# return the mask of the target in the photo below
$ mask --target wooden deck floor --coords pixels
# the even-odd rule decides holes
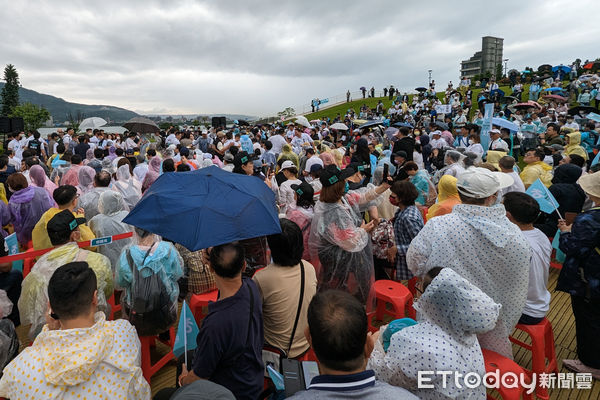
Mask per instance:
[[[549,287],[552,297],[550,310],[548,317],[552,324],[554,332],[557,358],[559,364],[560,372],[570,372],[562,367],[562,359],[569,358],[576,358],[575,326],[569,296],[565,293],[554,291],[559,272],[551,268]],[[550,391],[550,398],[554,400],[593,400],[600,399],[600,382],[594,381],[592,389],[588,390],[566,389],[557,389]],[[162,388],[174,386],[176,373],[174,362],[170,362],[165,367],[152,377],[151,383],[153,395]],[[530,353],[523,349],[513,345],[513,349],[516,362],[522,366],[529,368],[531,364]],[[28,327],[20,326],[17,330],[22,343],[28,345],[27,334]],[[159,356],[170,350],[159,343],[154,355]],[[526,334],[516,336],[522,339]]]

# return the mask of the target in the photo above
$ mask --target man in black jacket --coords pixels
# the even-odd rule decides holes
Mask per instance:
[[[413,154],[415,143],[415,139],[409,136],[409,129],[406,127],[401,127],[397,134],[398,140],[394,144],[392,152],[396,153],[403,150],[406,154],[406,161],[413,161]]]

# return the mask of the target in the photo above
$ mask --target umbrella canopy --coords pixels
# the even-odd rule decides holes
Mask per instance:
[[[107,124],[107,121],[102,118],[98,117],[91,117],[85,119],[80,123],[79,128],[81,130],[92,129],[96,129],[103,126]]]
[[[577,106],[568,110],[568,114],[571,115],[575,115],[586,114],[597,111],[598,110],[593,107],[587,106]]]
[[[519,130],[519,126],[516,124],[512,122],[502,118],[493,117],[492,120],[492,125],[499,126],[499,127],[508,129],[511,131],[517,132]]]
[[[241,126],[248,126],[250,125],[249,122],[239,119],[241,120],[235,120],[238,122],[234,122],[238,125]]]
[[[130,131],[141,133],[156,133],[160,132],[158,125],[153,121],[147,118],[143,117],[134,117],[122,125],[125,128]]]
[[[330,126],[331,129],[342,130],[348,130],[348,128],[344,123],[340,123],[338,122],[339,123],[335,123]]]
[[[217,245],[281,232],[279,221],[275,205],[275,196],[271,189],[255,177],[228,172],[214,166],[189,172],[168,173],[161,175],[147,191],[139,202],[122,222],[144,229],[176,243],[180,243],[191,251],[195,251]]]
[[[361,86],[359,90],[364,91],[362,90],[366,90],[367,89],[363,86],[362,88]]]
[[[546,92],[555,92],[564,91],[564,89],[560,87],[551,87],[543,90]]]
[[[424,87],[418,87],[414,90],[421,92],[427,91],[428,90]]]
[[[511,106],[512,107],[517,109],[522,108],[532,108],[532,107],[540,109],[542,108],[540,104],[536,102],[530,100],[530,101],[523,103],[519,103],[515,105]]]
[[[385,135],[388,140],[392,140],[399,130],[396,128],[392,127],[388,127],[384,132]]]
[[[584,74],[579,77],[579,80],[584,81],[586,81],[591,79],[595,76],[592,74]]]
[[[499,101],[502,103],[510,103],[514,101],[518,101],[518,98],[517,98],[513,96],[503,96]]]
[[[543,96],[543,98],[549,100],[553,100],[557,102],[566,102],[568,99],[559,95],[551,94],[553,95],[547,95]]]
[[[435,124],[436,125],[441,129],[444,130],[448,130],[449,128],[448,124],[444,123],[446,122],[436,121]]]
[[[295,118],[295,123],[301,125],[305,127],[309,128],[313,127],[311,125],[305,116],[299,116]]]
[[[571,72],[571,68],[563,65],[558,65],[560,66],[556,66],[552,67],[552,72],[556,72],[560,70],[561,70],[565,73],[569,73]]]
[[[505,92],[499,89],[495,89],[491,91],[490,94],[491,97],[497,97],[499,98],[505,95]]]
[[[587,115],[587,119],[597,122],[600,122],[600,115],[596,113],[592,112],[591,112]]]
[[[407,127],[411,129],[413,128],[413,125],[409,124],[410,123],[401,122],[397,122],[392,125],[395,127]]]
[[[377,120],[371,120],[373,121],[368,121],[365,123],[359,126],[360,129],[369,127],[373,126],[382,125],[383,123],[383,121]]]

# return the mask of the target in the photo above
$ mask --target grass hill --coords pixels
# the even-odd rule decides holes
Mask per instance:
[[[365,104],[370,108],[375,108],[379,100],[382,100],[386,111],[392,104],[392,100],[390,100],[386,97],[370,98],[354,100],[348,103],[344,103],[327,108],[314,113],[307,114],[306,116],[309,121],[315,119],[320,119],[324,117],[329,117],[332,121],[338,113],[343,117],[349,108],[353,108],[357,113],[363,104]],[[525,84],[522,96],[522,101],[525,102],[529,100],[529,84]],[[508,95],[513,91],[507,86],[501,86],[500,89]],[[473,101],[475,101],[482,89],[473,89]],[[443,103],[444,96],[444,92],[437,92],[436,95]],[[471,108],[470,118],[471,118],[476,107]],[[409,98],[411,102],[414,95],[410,94]]]
[[[69,102],[57,97],[41,93],[21,87],[19,90],[19,100],[21,103],[28,102],[38,105],[44,106],[50,113],[56,123],[61,123],[67,120],[70,112],[74,117],[79,112],[83,113],[85,118],[94,116],[103,118],[112,122],[123,122],[139,115],[129,110],[117,107],[106,105],[89,105]],[[3,87],[5,82],[0,82],[0,91]]]

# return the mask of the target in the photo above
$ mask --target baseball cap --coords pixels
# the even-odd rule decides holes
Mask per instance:
[[[289,160],[287,160],[283,162],[280,169],[282,170],[287,169],[288,169],[292,168],[297,169],[296,165],[291,161]]]
[[[234,167],[235,166],[241,166],[251,161],[254,161],[255,158],[254,155],[250,155],[246,152],[245,151],[241,151],[236,154],[233,160]]]
[[[224,155],[224,161],[226,161],[230,163],[234,161],[234,158],[232,154],[228,153]]]
[[[324,167],[320,164],[316,163],[317,164],[313,164],[310,168],[310,173],[313,173],[321,170]]]
[[[322,169],[320,177],[320,181],[324,187],[328,187],[333,185],[348,178],[356,173],[356,169],[349,167],[343,170],[339,169],[337,166],[332,164]]]
[[[499,134],[501,133],[500,130],[493,128],[495,129],[491,129],[490,131],[490,135],[495,134]]]
[[[295,192],[298,196],[298,198],[301,198],[307,200],[312,200],[314,195],[314,191],[313,187],[309,184],[305,182],[300,183],[302,184],[292,184],[291,187]]]
[[[47,230],[49,234],[54,233],[71,232],[75,230],[79,225],[85,224],[86,220],[85,218],[76,218],[71,211],[67,209],[62,211],[58,213],[48,221],[47,226]]]
[[[493,195],[501,189],[511,186],[514,182],[514,179],[508,174],[500,172],[493,172],[487,169],[478,167],[471,167],[458,176],[457,187],[459,193],[469,197],[482,199]]]

